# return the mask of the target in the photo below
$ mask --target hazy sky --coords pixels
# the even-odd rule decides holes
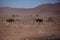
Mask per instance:
[[[37,6],[40,5],[48,3],[51,3],[60,2],[60,0],[0,0],[0,7],[8,7],[21,8],[32,8]]]

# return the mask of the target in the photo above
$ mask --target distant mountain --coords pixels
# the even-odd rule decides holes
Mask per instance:
[[[56,3],[54,4],[44,4],[34,8],[35,11],[38,10],[41,12],[46,11],[60,11],[60,3]]]
[[[60,16],[60,3],[55,3],[53,4],[45,4],[38,6],[34,8],[16,8],[4,7],[0,7],[0,15],[5,15],[18,14],[41,14],[43,12],[52,12],[57,14],[57,12]]]

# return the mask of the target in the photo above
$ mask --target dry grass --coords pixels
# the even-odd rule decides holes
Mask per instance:
[[[10,16],[10,17],[5,17],[3,19],[1,17],[0,20],[2,21],[0,22],[0,40],[55,40],[55,38],[57,39],[56,37],[60,37],[60,26],[54,23],[53,23],[52,22],[50,23],[49,22],[46,22],[46,20],[44,20],[44,22],[43,23],[37,23],[37,22],[35,22],[35,20],[34,20],[35,18],[40,18],[36,16],[32,16],[30,17],[30,15],[29,16],[20,16],[20,17],[16,17],[15,18]],[[6,21],[7,19],[13,18],[14,20],[16,20],[15,22],[12,22],[11,23]],[[26,37],[28,37],[28,39],[25,39]],[[43,19],[45,19],[44,17]],[[16,19],[18,19],[17,21]],[[50,39],[51,37],[52,39]],[[60,39],[60,38],[57,38]],[[52,35],[52,34],[54,34]],[[50,36],[52,36],[50,37]],[[60,20],[60,19],[59,20]],[[54,35],[54,36],[53,36]],[[55,37],[55,38],[54,37]]]

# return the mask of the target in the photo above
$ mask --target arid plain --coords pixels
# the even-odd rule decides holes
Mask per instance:
[[[60,3],[57,3],[53,4],[45,4],[38,6],[34,8],[18,8],[4,7],[0,7],[0,40],[60,40]]]

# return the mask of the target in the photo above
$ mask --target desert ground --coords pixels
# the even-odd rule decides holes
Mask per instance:
[[[56,3],[54,4],[46,4],[33,8],[26,9],[24,8],[18,9],[20,8],[16,8],[2,7],[0,9],[0,40],[60,40],[60,3]]]

